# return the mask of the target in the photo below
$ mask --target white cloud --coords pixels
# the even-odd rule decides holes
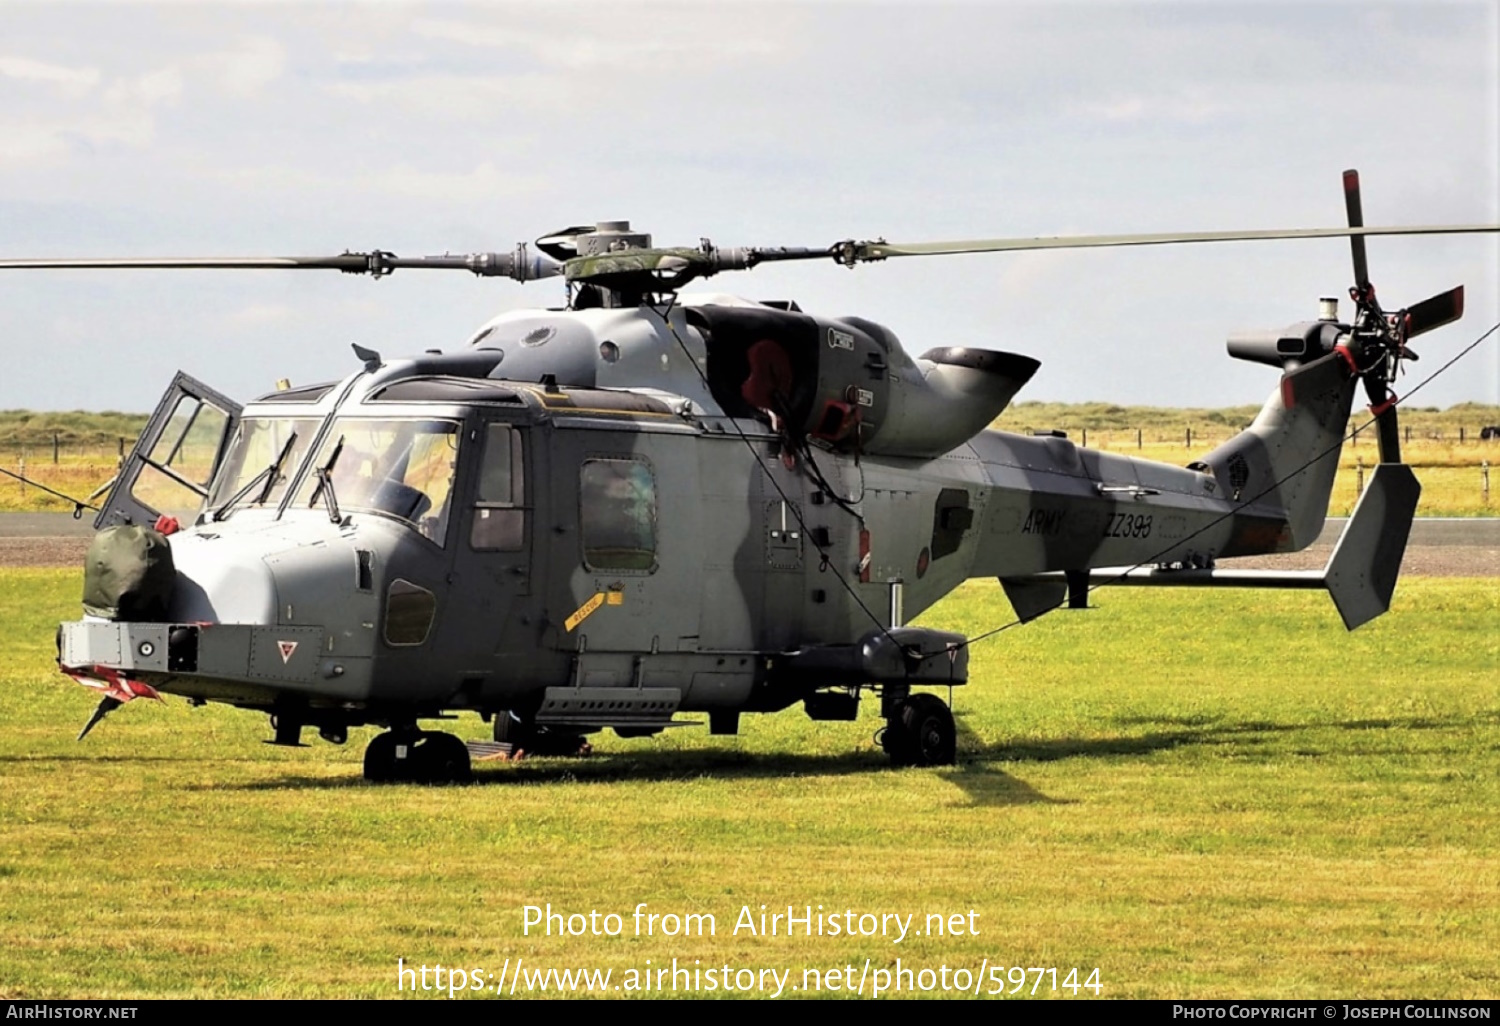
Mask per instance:
[[[134,77],[123,77],[112,81],[104,93],[105,100],[118,109],[138,107],[150,107],[162,102],[179,99],[183,90],[182,72],[175,66],[169,66]]]
[[[103,79],[95,72],[73,71],[68,85],[69,99],[63,105],[15,106],[0,119],[0,136],[6,143],[0,150],[0,167],[26,167],[38,163],[57,163],[80,151],[112,146],[143,149],[157,140],[156,122],[151,107],[177,98],[183,89],[180,72],[174,67],[166,67],[137,76],[110,79],[102,90],[93,90]],[[28,64],[0,58],[0,73],[37,80],[64,81],[60,78],[45,79],[33,67],[23,67],[24,75],[14,75],[15,64]],[[52,65],[40,65],[50,75],[69,70]]]
[[[282,77],[288,64],[285,48],[275,39],[265,36],[246,37],[238,48],[206,54],[192,62],[199,68],[207,69],[220,87],[229,95],[241,98],[252,98],[258,95],[269,85]]]
[[[241,308],[229,314],[225,319],[228,326],[256,328],[285,323],[292,320],[296,315],[294,308],[285,304],[253,304]]]
[[[1229,105],[1210,100],[1200,95],[1161,95],[1123,94],[1100,100],[1077,102],[1068,107],[1068,113],[1090,119],[1124,123],[1151,121],[1181,124],[1200,124],[1230,110]]]
[[[346,192],[351,189],[388,197],[401,197],[429,201],[434,197],[442,197],[444,204],[475,204],[495,198],[539,191],[547,182],[546,176],[520,174],[504,170],[487,161],[464,170],[431,170],[400,163],[352,172],[345,167],[327,174],[310,169],[281,166],[237,167],[221,171],[216,178],[239,189],[262,191],[270,189],[294,195],[303,193],[310,188],[329,188]]]
[[[539,74],[473,75],[431,73],[412,76],[393,81],[336,83],[328,87],[331,94],[364,104],[391,104],[406,112],[441,121],[471,122],[492,119],[496,114],[523,105],[527,113],[547,112],[560,113],[568,108],[566,82]]]
[[[42,83],[61,87],[67,92],[75,95],[87,92],[100,82],[101,74],[96,68],[76,68],[20,57],[0,57],[0,75],[17,80]]]
[[[656,17],[648,7],[619,10],[603,7],[581,10],[564,6],[550,24],[528,29],[517,28],[512,18],[501,24],[443,19],[417,19],[411,23],[411,31],[427,39],[526,53],[553,67],[573,71],[594,70],[672,75],[758,60],[779,62],[787,57],[789,33],[768,30],[764,10],[759,15],[727,6],[709,13],[687,7],[660,8]],[[776,14],[798,16],[792,8],[783,8]]]

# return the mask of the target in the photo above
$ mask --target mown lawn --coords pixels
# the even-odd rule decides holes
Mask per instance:
[[[1491,580],[1405,579],[1391,614],[1349,636],[1326,598],[1312,594],[1102,592],[1095,610],[1056,614],[975,647],[972,685],[957,694],[961,763],[953,769],[891,771],[874,744],[874,703],[856,723],[811,723],[798,711],[747,719],[737,739],[684,727],[652,741],[599,738],[594,758],[482,765],[476,786],[367,786],[359,778],[364,729],[345,747],[271,748],[263,718],[230,709],[134,702],[75,744],[94,700],[51,666],[54,624],[76,614],[78,579],[72,571],[0,570],[0,945],[0,997],[397,996],[397,965],[462,966],[487,985],[508,966],[611,969],[612,988],[634,971],[667,965],[789,970],[873,969],[1005,966],[1098,969],[1105,997],[1497,997],[1500,982],[1500,592]],[[976,913],[977,936],[765,937],[732,930],[743,907],[883,914]],[[1011,618],[997,585],[974,581],[924,619],[972,634]],[[523,907],[550,903],[555,911],[622,915],[622,937],[522,936]],[[643,901],[655,913],[712,913],[715,937],[634,937],[631,913]],[[484,737],[485,725],[466,717],[452,726],[467,737]]]

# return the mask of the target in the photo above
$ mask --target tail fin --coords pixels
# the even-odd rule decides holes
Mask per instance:
[[[1338,461],[1340,443],[1347,426],[1356,379],[1340,354],[1330,353],[1284,373],[1279,390],[1269,398],[1251,426],[1203,458],[1229,499],[1248,503],[1247,513],[1270,515],[1287,522],[1287,533],[1271,551],[1295,551],[1311,544],[1322,530]],[[1268,551],[1263,541],[1242,547],[1233,540],[1221,555],[1227,556]]]
[[[1347,628],[1351,630],[1388,611],[1422,487],[1407,464],[1383,463],[1377,466],[1324,572],[1326,586]]]

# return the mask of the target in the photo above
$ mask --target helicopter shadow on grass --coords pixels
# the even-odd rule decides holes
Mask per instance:
[[[965,806],[1004,806],[1041,803],[1068,804],[1044,794],[1013,775],[988,764],[991,755],[962,750],[957,767],[935,769],[894,768],[880,751],[857,751],[838,754],[758,753],[731,750],[705,751],[633,751],[597,753],[585,758],[535,757],[516,763],[476,763],[473,782],[460,785],[396,785],[401,786],[509,786],[625,783],[677,783],[706,780],[732,781],[789,778],[828,778],[859,775],[889,774],[894,783],[906,776],[933,773],[953,783],[970,798]],[[342,777],[287,776],[272,780],[227,784],[189,784],[187,790],[238,790],[253,791],[376,787],[357,775]]]
[[[977,743],[972,733],[961,736],[958,766],[936,769],[894,769],[877,749],[832,754],[759,753],[736,750],[632,750],[592,754],[586,758],[536,757],[513,763],[477,761],[473,783],[461,785],[394,785],[399,786],[517,786],[554,784],[663,783],[715,780],[839,777],[868,774],[890,774],[894,783],[907,774],[935,773],[968,795],[968,807],[1076,803],[1046,795],[998,764],[1043,763],[1075,758],[1142,757],[1190,746],[1217,746],[1251,743],[1258,737],[1332,728],[1351,731],[1456,729],[1483,720],[1500,723],[1500,711],[1472,719],[1420,717],[1288,723],[1261,720],[1226,722],[1214,717],[1132,717],[1116,720],[1122,726],[1163,726],[1147,733],[1087,738],[1064,738]],[[286,776],[254,782],[187,784],[189,790],[243,790],[247,791],[384,787],[367,783],[359,774],[335,777]]]
[[[935,770],[893,768],[880,751],[858,751],[834,754],[758,753],[730,750],[683,751],[650,750],[597,753],[584,758],[534,757],[515,763],[476,763],[473,782],[460,785],[395,785],[408,786],[468,787],[627,783],[681,783],[706,780],[734,781],[791,778],[826,778],[887,773],[895,783],[907,774],[935,773],[952,782],[971,797],[970,805],[1013,805],[1056,801],[1003,771],[975,763],[962,753],[959,766]],[[384,787],[367,783],[360,775],[341,777],[286,776],[271,780],[226,784],[186,784],[188,790],[242,790],[247,791]]]
[[[637,749],[590,754],[585,757],[532,756],[516,762],[479,760],[474,763],[475,777],[470,786],[634,782],[682,782],[705,779],[752,779],[837,777],[891,770],[883,755],[877,751],[855,751],[836,754],[756,753],[739,750],[700,750],[694,751]],[[203,785],[207,788],[229,786],[252,790],[306,787],[349,787],[368,786],[361,777],[342,779],[298,777],[236,785]]]
[[[1479,723],[1500,724],[1500,711],[1492,710],[1474,717],[1407,717],[1279,723],[1263,720],[1228,722],[1213,716],[1169,717],[1120,717],[1115,722],[1122,726],[1152,726],[1160,728],[1146,733],[1082,739],[1070,738],[999,742],[983,745],[968,744],[960,753],[960,768],[949,778],[969,792],[975,804],[1021,804],[1006,795],[1018,785],[1038,797],[1029,800],[1071,805],[1072,801],[1047,798],[992,764],[999,763],[1038,763],[1077,758],[1140,757],[1187,747],[1256,746],[1257,739],[1330,729],[1352,731],[1461,729]],[[1303,747],[1297,755],[1328,754]],[[1381,754],[1367,750],[1362,754]]]

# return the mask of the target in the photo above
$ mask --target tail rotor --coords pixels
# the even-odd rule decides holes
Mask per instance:
[[[1407,347],[1408,340],[1462,317],[1465,291],[1461,285],[1389,315],[1381,307],[1369,277],[1364,235],[1350,235],[1354,282],[1348,293],[1356,306],[1350,338],[1338,347],[1355,372],[1362,377],[1376,423],[1381,463],[1401,463],[1400,440],[1397,406],[1399,399],[1391,384],[1401,374],[1401,360],[1416,360],[1418,355]],[[1346,170],[1343,175],[1346,209],[1349,228],[1364,227],[1358,171]]]

